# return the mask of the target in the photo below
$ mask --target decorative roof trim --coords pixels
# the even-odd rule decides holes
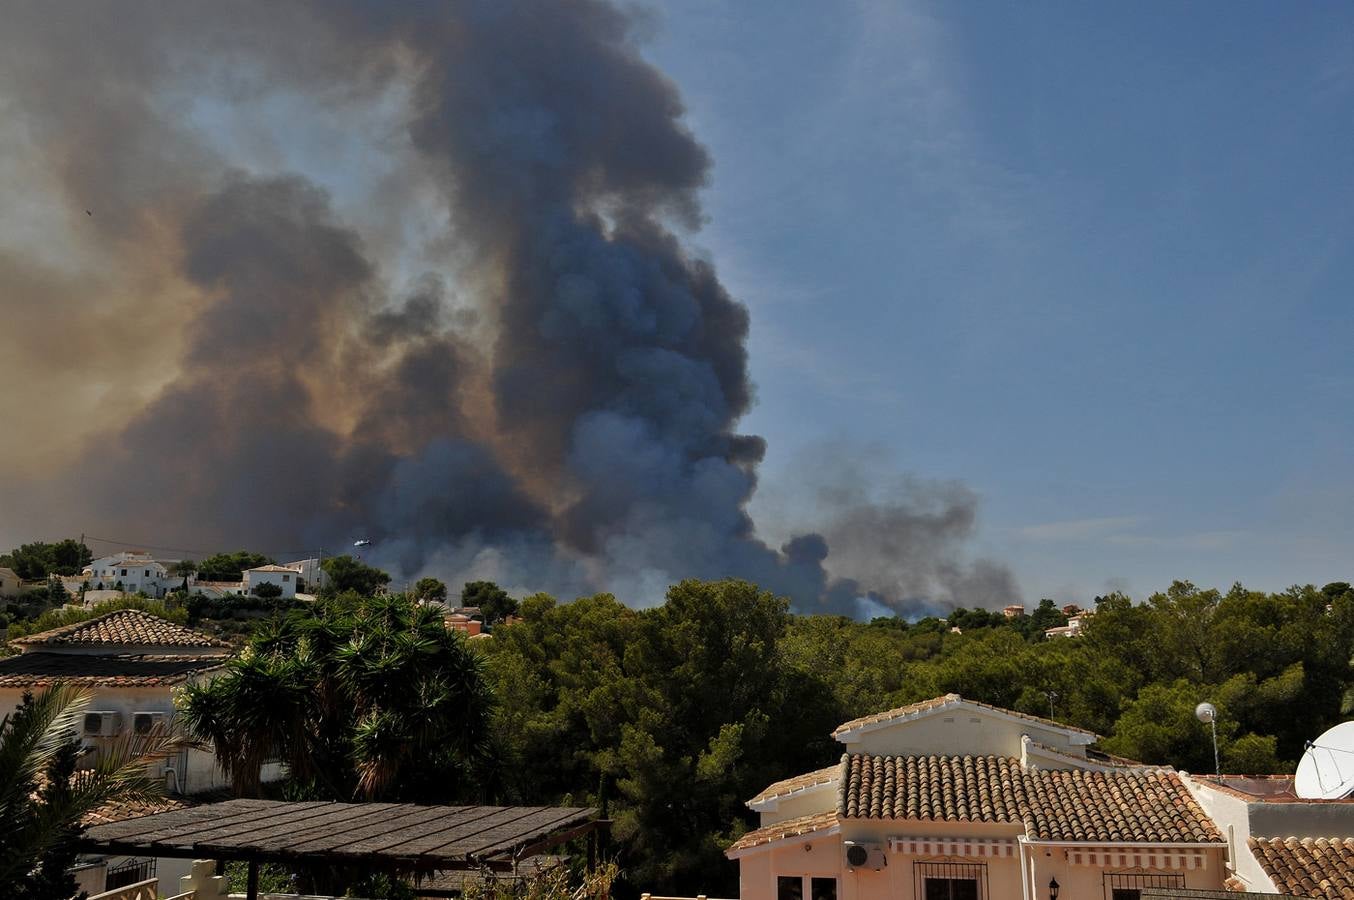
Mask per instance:
[[[844,763],[840,761],[831,766],[802,775],[778,781],[770,785],[757,795],[747,801],[745,805],[756,812],[774,811],[780,800],[815,792],[824,788],[839,785]]]
[[[759,851],[773,845],[783,845],[810,840],[814,838],[831,836],[840,832],[840,821],[835,812],[817,813],[767,825],[746,833],[731,845],[724,855],[730,859],[737,859],[753,851]]]
[[[1068,734],[1071,742],[1079,744],[1090,744],[1099,740],[1100,736],[1086,729],[964,698],[955,692],[943,696],[848,721],[839,726],[833,731],[832,736],[842,743],[854,743],[862,735],[894,725],[900,722],[913,721],[956,707],[966,707],[1018,723],[1035,723],[1046,729]]]

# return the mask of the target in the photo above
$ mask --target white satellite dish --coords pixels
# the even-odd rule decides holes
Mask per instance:
[[[1354,720],[1335,726],[1307,745],[1307,749],[1298,765],[1295,777],[1294,788],[1298,797],[1304,799],[1342,799],[1354,791]]]

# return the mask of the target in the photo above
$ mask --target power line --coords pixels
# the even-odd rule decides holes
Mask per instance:
[[[86,543],[90,541],[131,548],[206,556],[214,555],[222,551],[150,545],[145,543],[121,541],[85,535],[83,539]],[[263,555],[278,557],[299,556],[315,552],[313,547],[309,549],[281,551],[272,551]]]

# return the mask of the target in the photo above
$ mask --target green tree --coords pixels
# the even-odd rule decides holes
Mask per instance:
[[[743,801],[774,779],[824,765],[840,752],[826,736],[840,719],[819,663],[806,652],[801,669],[779,649],[790,620],[786,602],[744,581],[686,582],[673,586],[663,607],[635,612],[606,594],[561,604],[542,594],[521,601],[522,624],[500,630],[488,645],[489,667],[503,702],[497,721],[509,795],[522,802],[587,801],[607,808],[636,882],[662,891],[693,883],[734,891],[737,878],[722,856],[722,847],[750,824]]]
[[[414,597],[419,600],[436,603],[445,603],[448,593],[447,585],[440,580],[432,577],[425,577],[418,580],[414,587]]]
[[[69,576],[79,574],[82,568],[92,561],[92,555],[87,545],[68,538],[55,543],[37,542],[25,544],[0,557],[0,566],[13,569],[18,576],[25,580],[41,580],[53,574]]]
[[[500,623],[509,616],[517,614],[520,604],[492,581],[476,581],[464,584],[461,596],[461,606],[478,607],[481,611],[487,624],[491,626]]]
[[[211,744],[238,794],[257,795],[265,760],[284,759],[304,793],[321,799],[459,802],[476,796],[478,771],[487,767],[488,727],[494,699],[483,674],[483,663],[459,633],[446,630],[439,615],[399,594],[370,597],[347,594],[327,599],[260,628],[222,677],[187,688],[182,700],[183,715],[194,735]]]
[[[92,769],[76,770],[80,747],[80,723],[92,696],[71,685],[56,685],[36,696],[26,695],[20,708],[0,721],[0,884],[5,885],[8,896],[36,900],[65,900],[78,892],[69,870],[77,857],[71,842],[80,834],[82,818],[113,800],[151,800],[162,793],[163,781],[152,774],[150,763],[184,747],[181,737],[158,729],[147,735],[129,735],[100,750]]]
[[[382,590],[391,580],[389,575],[383,571],[370,566],[351,556],[345,555],[326,558],[321,565],[326,577],[326,583],[321,592],[327,596],[334,596],[347,592],[351,592],[365,596],[371,596]]]
[[[250,591],[253,595],[263,599],[275,599],[282,596],[283,591],[281,586],[270,582],[264,582],[254,586]]]
[[[244,570],[277,563],[276,561],[266,556],[248,551],[242,550],[231,553],[215,554],[204,559],[196,566],[199,579],[205,581],[241,581]]]

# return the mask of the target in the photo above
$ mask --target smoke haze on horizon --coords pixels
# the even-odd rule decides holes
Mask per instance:
[[[635,16],[603,1],[545,5],[496,1],[444,6],[357,3],[92,7],[78,23],[32,5],[15,11],[0,38],[0,188],[14,198],[0,243],[0,291],[22,342],[0,334],[0,377],[25,387],[0,412],[32,440],[6,441],[0,487],[0,525],[17,539],[68,534],[74,529],[191,547],[339,547],[358,535],[377,541],[377,561],[403,578],[429,572],[453,583],[475,577],[566,596],[608,589],[627,602],[650,604],[677,578],[740,576],[793,599],[797,610],[860,614],[862,596],[904,614],[953,604],[992,606],[1020,597],[1010,571],[996,562],[966,559],[978,498],[959,483],[882,491],[841,452],[802,489],[817,498],[814,521],[775,524],[791,536],[777,547],[765,543],[747,512],[765,443],[737,428],[755,398],[747,360],[748,313],[686,242],[702,223],[700,195],[713,161],[685,124],[677,88],[637,53]]]

